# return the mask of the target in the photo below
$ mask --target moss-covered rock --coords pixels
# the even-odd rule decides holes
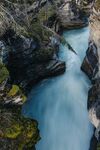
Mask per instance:
[[[26,96],[23,93],[19,86],[15,85],[10,86],[7,82],[6,85],[3,91],[1,92],[0,90],[0,150],[26,150],[24,149],[28,150],[35,147],[35,145],[40,138],[39,134],[38,125],[36,121],[34,120],[29,119],[25,118],[21,115],[21,106],[24,102],[26,100]]]
[[[17,150],[24,150],[22,149],[27,148],[27,150],[35,145],[40,138],[39,134],[39,130],[37,129],[37,125],[38,125],[36,121],[28,119],[21,117],[20,113],[18,112],[20,111],[16,111],[16,113],[14,109],[13,111],[11,110],[1,109],[0,112],[0,141],[3,140],[5,141],[8,140],[11,142],[5,142],[6,149],[7,149],[10,150],[16,149]],[[14,145],[9,149],[9,147],[10,145],[8,144]],[[0,147],[1,149],[3,148],[1,147]]]
[[[18,86],[16,85],[12,85],[12,87],[8,93],[8,96],[15,96],[19,91],[20,93],[20,90]]]
[[[25,102],[26,98],[26,97],[18,85],[12,85],[11,87],[10,83],[8,84],[6,79],[9,77],[9,73],[5,66],[1,62],[0,64],[0,87],[4,86],[2,85],[3,81],[5,81],[6,84],[0,93],[0,149],[3,150],[18,150],[29,149],[34,146],[39,139],[40,139],[39,135],[39,131],[37,127],[37,122],[33,120],[27,119],[21,116],[21,107],[19,106],[21,105]],[[20,105],[19,105],[18,103],[20,103]]]
[[[7,69],[4,64],[0,63],[0,84],[6,79],[8,78],[9,74],[8,70]]]
[[[20,97],[22,101],[23,104],[25,102],[27,98],[18,85],[12,85],[12,86],[9,91],[8,91],[6,96],[10,98],[10,97],[14,98],[12,97],[20,96]]]

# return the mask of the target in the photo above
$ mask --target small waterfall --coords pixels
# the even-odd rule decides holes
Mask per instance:
[[[38,150],[89,150],[90,138],[91,140],[92,132],[92,126],[89,121],[87,107],[87,99],[88,91],[90,86],[90,82],[88,78],[86,76],[80,69],[80,68],[88,46],[89,33],[89,29],[88,28],[84,28],[82,29],[67,31],[65,31],[63,35],[65,39],[69,42],[76,51],[78,55],[77,55],[72,52],[67,50],[67,47],[62,45],[60,46],[59,59],[66,61],[66,71],[63,75],[49,79],[45,80],[40,83],[34,88],[33,89],[30,94],[28,100],[23,107],[23,113],[24,115],[37,120],[39,123],[40,133],[42,138],[35,148]]]

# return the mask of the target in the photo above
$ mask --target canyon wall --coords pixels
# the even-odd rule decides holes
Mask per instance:
[[[1,0],[0,3],[0,119],[2,123],[0,125],[0,149],[3,150],[19,150],[28,150],[35,149],[35,145],[40,138],[38,127],[38,123],[34,120],[28,119],[21,116],[21,110],[23,103],[27,100],[27,95],[31,89],[36,83],[45,78],[58,75],[64,73],[65,69],[65,62],[58,60],[58,49],[60,42],[65,43],[66,44],[64,40],[59,33],[64,28],[68,29],[79,28],[88,25],[88,19],[91,12],[91,8],[93,4],[92,0],[88,1],[84,0],[79,1],[69,0],[70,1],[62,0],[56,0],[58,1],[50,0],[39,0],[41,1],[33,0],[27,0],[25,4],[23,1],[12,0],[8,1]],[[71,45],[66,45],[69,46],[71,49]]]
[[[94,3],[93,11],[90,17],[90,32],[89,47],[87,51],[86,56],[84,60],[81,68],[88,76],[92,82],[92,86],[89,92],[88,98],[88,102],[89,116],[90,120],[94,126],[95,127],[94,134],[94,135],[91,141],[91,145],[90,150],[100,149],[99,143],[100,139],[100,1],[98,0]]]

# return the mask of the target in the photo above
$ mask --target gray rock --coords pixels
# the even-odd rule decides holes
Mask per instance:
[[[26,36],[19,35],[21,36],[15,34],[17,33],[13,32],[13,30],[10,30],[8,31],[7,31],[3,38],[3,39],[6,44],[5,48],[6,47],[3,51],[3,56],[2,56],[3,58],[6,51],[4,50],[8,48],[9,46],[10,50],[8,50],[8,54],[6,58],[6,65],[10,73],[11,81],[14,83],[19,85],[25,90],[29,87],[31,88],[33,85],[42,79],[52,76],[55,76],[64,73],[66,66],[65,68],[65,63],[57,59],[56,50],[58,48],[59,42],[57,39],[53,39],[53,41],[47,45],[40,45],[38,39],[34,38],[35,39],[29,38],[24,37]]]
[[[89,78],[92,79],[94,78],[92,77],[96,77],[95,76],[98,71],[98,65],[99,59],[96,45],[94,44],[96,43],[90,42],[87,52],[81,67],[82,71],[84,71]]]

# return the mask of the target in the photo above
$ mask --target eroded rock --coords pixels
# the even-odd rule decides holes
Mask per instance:
[[[92,81],[93,77],[95,77],[95,76],[98,71],[99,64],[98,66],[99,59],[96,45],[92,42],[90,42],[88,49],[86,53],[86,55],[83,62],[81,67],[82,71],[84,71]]]

